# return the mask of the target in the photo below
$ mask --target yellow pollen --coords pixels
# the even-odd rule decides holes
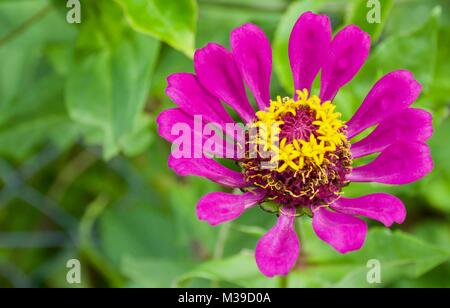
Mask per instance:
[[[319,167],[326,161],[326,154],[330,154],[347,141],[344,131],[345,127],[345,122],[341,120],[341,114],[335,111],[335,106],[331,101],[321,102],[320,98],[314,95],[310,96],[307,90],[297,91],[298,99],[276,97],[276,100],[272,100],[269,107],[262,111],[256,112],[257,120],[251,125],[258,130],[256,141],[256,145],[262,146],[265,152],[269,150],[273,152],[272,162],[279,162],[277,170],[280,173],[289,168],[296,172],[312,165]],[[317,127],[315,133],[310,135],[309,140],[294,139],[290,144],[285,137],[280,142],[279,135],[281,131],[280,126],[284,124],[283,117],[289,113],[296,117],[298,110],[303,107],[307,107],[315,114],[315,118],[312,124]]]

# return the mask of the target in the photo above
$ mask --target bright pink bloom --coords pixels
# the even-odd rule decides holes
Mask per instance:
[[[421,93],[421,87],[409,71],[399,70],[387,74],[376,83],[354,116],[337,133],[345,134],[345,140],[332,150],[320,148],[316,165],[322,172],[310,171],[303,180],[299,175],[304,168],[299,156],[312,157],[307,150],[298,149],[296,142],[315,144],[316,140],[310,141],[310,136],[319,137],[315,121],[317,114],[304,105],[293,112],[284,114],[280,138],[291,144],[289,149],[294,155],[283,159],[296,161],[290,170],[287,164],[276,171],[267,171],[255,167],[262,159],[251,160],[232,157],[242,168],[242,172],[230,170],[211,158],[169,158],[169,166],[180,176],[192,175],[205,177],[226,187],[243,189],[243,195],[218,192],[208,194],[199,201],[196,211],[199,219],[215,225],[238,218],[247,209],[271,199],[280,205],[278,223],[258,242],[255,254],[258,267],[265,276],[286,275],[294,267],[300,250],[300,245],[294,229],[294,221],[299,209],[308,208],[312,214],[312,225],[317,236],[341,253],[359,250],[366,240],[367,224],[357,216],[374,219],[389,227],[394,223],[402,224],[407,212],[401,200],[389,194],[376,194],[350,199],[339,196],[342,188],[350,182],[373,182],[402,185],[416,181],[428,174],[434,168],[429,149],[425,142],[432,136],[432,117],[425,110],[409,108]],[[261,29],[251,24],[245,24],[231,33],[231,51],[219,45],[211,43],[196,52],[194,62],[196,75],[181,73],[169,76],[166,93],[179,107],[162,112],[157,119],[160,135],[172,143],[176,140],[171,128],[178,123],[184,123],[191,128],[195,127],[194,116],[202,115],[201,128],[212,122],[225,133],[225,124],[234,122],[222,103],[235,110],[245,124],[252,124],[257,117],[246,93],[245,83],[251,91],[260,110],[269,110],[272,66],[272,53],[269,41]],[[354,25],[347,26],[333,37],[329,17],[308,12],[301,16],[293,29],[289,44],[289,56],[296,90],[310,91],[314,80],[321,70],[320,101],[333,101],[339,90],[355,76],[367,59],[371,44],[369,35]],[[214,156],[231,152],[236,148],[234,143],[225,140],[208,152]],[[378,157],[369,164],[352,168],[352,160],[379,152]],[[347,141],[373,126],[377,127],[369,136],[351,145]],[[209,137],[193,133],[192,144],[206,144]],[[314,194],[305,194],[305,185],[310,185]],[[317,140],[317,147],[327,144]],[[327,165],[321,167],[322,160],[328,161]],[[273,185],[277,181],[281,186]]]

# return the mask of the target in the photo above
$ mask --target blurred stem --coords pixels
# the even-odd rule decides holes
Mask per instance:
[[[52,200],[59,201],[67,189],[79,176],[97,161],[97,157],[93,154],[88,151],[83,151],[72,159],[61,171],[52,185],[49,190],[48,195]]]
[[[222,259],[225,246],[231,227],[232,222],[222,225],[220,228],[217,241],[214,250],[213,255],[213,259],[217,260],[218,259]],[[212,281],[211,283],[211,287],[214,288],[219,288],[220,286],[218,282],[216,281]]]
[[[286,276],[280,276],[279,279],[279,288],[287,288],[288,286],[288,275],[284,275]]]
[[[305,216],[300,216],[296,221],[295,225],[296,231],[299,241],[301,245],[300,255],[305,254],[305,244],[303,228],[302,224],[302,220],[303,220]]]
[[[48,4],[22,23],[18,27],[14,28],[11,32],[7,33],[4,37],[0,38],[0,46],[1,46],[7,43],[11,40],[18,36],[23,32],[25,31],[35,23],[40,20],[48,14],[52,9],[52,5]]]
[[[98,253],[92,242],[91,236],[94,225],[97,219],[107,206],[108,202],[107,198],[101,195],[93,202],[87,208],[80,222],[79,228],[80,246],[80,255],[93,266],[114,288],[123,287],[124,283],[123,277],[113,269],[113,268],[105,258]]]
[[[228,237],[232,222],[225,224],[221,226],[218,236],[218,239],[215,246],[213,254],[213,259],[221,259],[223,256],[224,249],[225,247],[226,241]]]
[[[295,227],[298,238],[301,244],[301,248],[299,256],[299,261],[302,254],[303,256],[305,252],[305,251],[303,235],[303,231],[302,220],[304,216],[302,216],[295,220]],[[280,276],[279,279],[279,288],[287,288],[288,286],[288,279],[289,275],[285,275],[287,276]]]

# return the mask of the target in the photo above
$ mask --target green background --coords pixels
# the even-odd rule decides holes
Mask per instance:
[[[66,23],[66,0],[0,0],[0,286],[7,287],[103,287],[160,287],[179,286],[202,287],[281,287],[450,287],[450,120],[450,0],[382,0],[382,24],[367,24],[367,0],[337,1],[231,0],[81,0],[81,25]],[[273,96],[290,94],[292,82],[287,55],[289,31],[300,14],[308,10],[328,13],[336,30],[353,22],[372,34],[373,46],[368,62],[354,80],[342,89],[335,101],[347,120],[354,112],[378,77],[395,69],[410,69],[424,87],[423,93],[415,105],[433,113],[435,134],[429,142],[435,163],[435,170],[420,182],[400,187],[370,184],[352,184],[345,192],[350,197],[383,190],[398,195],[408,207],[407,222],[391,231],[372,221],[366,244],[359,252],[341,256],[313,235],[309,218],[298,219],[302,248],[299,264],[286,279],[267,279],[257,271],[252,252],[257,241],[276,221],[276,217],[254,207],[236,221],[213,228],[195,218],[195,204],[204,193],[222,189],[206,180],[192,177],[180,178],[168,169],[166,161],[171,145],[156,135],[155,118],[160,111],[174,106],[163,93],[169,73],[193,70],[192,52],[212,40],[228,46],[229,31],[246,22],[253,22],[265,30],[274,48]],[[66,261],[80,259],[82,267],[82,285],[69,285],[66,280]],[[382,268],[382,284],[367,284],[367,263],[371,259],[380,260]]]

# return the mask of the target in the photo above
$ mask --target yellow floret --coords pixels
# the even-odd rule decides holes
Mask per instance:
[[[324,162],[326,153],[336,151],[337,147],[343,144],[347,140],[342,128],[346,125],[341,119],[341,114],[335,111],[335,105],[329,101],[322,103],[320,99],[316,95],[310,96],[306,89],[302,91],[297,91],[297,99],[277,97],[266,110],[257,112],[257,119],[252,125],[258,128],[258,135],[255,143],[263,146],[264,151],[271,150],[275,153],[271,161],[279,161],[277,171],[281,173],[290,168],[295,171],[301,170],[308,164],[313,164],[320,167]],[[277,146],[279,140],[280,126],[284,124],[282,117],[289,113],[295,116],[298,110],[301,106],[305,106],[315,112],[316,118],[312,124],[317,126],[316,135],[312,134],[308,140],[294,140],[290,144],[285,137]]]

